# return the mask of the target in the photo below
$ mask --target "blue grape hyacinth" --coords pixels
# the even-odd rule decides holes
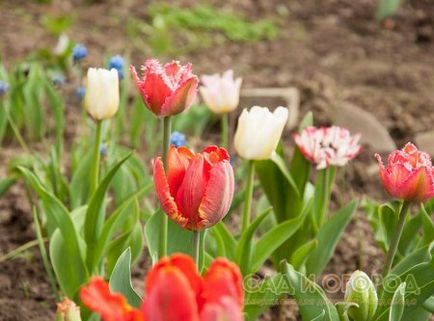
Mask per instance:
[[[9,89],[9,84],[7,82],[3,81],[0,80],[0,97],[6,94],[6,93]]]
[[[119,55],[114,55],[116,56],[111,57],[108,62],[108,69],[116,69],[118,73],[119,79],[123,79],[124,77],[124,61],[123,57]]]
[[[176,147],[181,147],[186,145],[186,139],[185,135],[177,131],[173,131],[170,137],[170,144],[175,146]]]
[[[73,55],[73,60],[74,62],[78,62],[87,57],[88,53],[88,51],[86,47],[82,44],[76,44],[73,48],[72,57]]]

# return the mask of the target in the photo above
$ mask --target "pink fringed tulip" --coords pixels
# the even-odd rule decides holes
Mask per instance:
[[[139,77],[134,66],[130,66],[131,73],[146,105],[154,114],[160,117],[164,117],[178,114],[189,108],[197,94],[198,80],[197,76],[193,74],[191,64],[187,64],[183,66],[177,61],[173,61],[162,66],[159,61],[154,59],[148,59],[141,68],[143,72],[142,78]]]
[[[318,170],[323,169],[331,165],[338,166],[344,166],[352,159],[357,156],[361,149],[361,147],[358,143],[360,139],[360,135],[359,134],[352,136],[347,129],[334,126],[330,127],[323,127],[319,128],[313,127],[307,127],[300,133],[294,134],[294,139],[299,149],[306,159],[315,164]]]
[[[383,165],[380,155],[376,154],[380,169],[380,176],[384,186],[391,196],[408,201],[413,201],[422,202],[434,197],[434,169],[430,158],[428,154],[417,149],[415,145],[408,142],[402,150],[396,150],[391,153],[388,158],[387,167]]]
[[[234,190],[234,176],[232,167],[229,161],[229,155],[225,149],[214,146],[207,147],[200,153],[195,154],[185,147],[176,148],[172,146],[168,153],[168,163],[166,172],[160,157],[154,159],[154,183],[156,192],[163,209],[171,219],[184,228],[191,230],[201,230],[212,226],[217,223],[227,214],[232,201]]]

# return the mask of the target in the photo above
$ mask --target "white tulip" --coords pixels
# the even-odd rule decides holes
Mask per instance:
[[[84,101],[84,107],[93,119],[100,120],[111,118],[115,115],[119,107],[119,78],[116,69],[106,70],[108,69],[94,68],[89,68],[87,74],[87,80],[86,91]]]
[[[218,114],[231,112],[236,109],[239,103],[240,90],[242,79],[238,78],[234,80],[233,75],[233,70],[228,70],[221,75],[217,74],[211,75],[205,75],[200,78],[203,84],[199,89],[205,103],[213,112]]]
[[[254,160],[262,160],[269,159],[274,152],[280,139],[288,117],[288,110],[284,107],[278,107],[271,113],[268,108],[264,107],[254,106],[250,110],[244,109],[238,121],[238,125],[234,139],[234,146],[238,154],[245,159]]]

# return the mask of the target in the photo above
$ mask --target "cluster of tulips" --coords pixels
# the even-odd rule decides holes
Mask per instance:
[[[340,234],[358,206],[354,204],[342,209],[339,217],[342,222],[339,228],[331,229],[328,219],[330,196],[337,168],[344,166],[361,152],[360,135],[352,135],[347,129],[334,126],[317,128],[308,122],[293,135],[296,153],[289,169],[284,159],[279,142],[288,120],[288,109],[280,106],[271,111],[267,108],[256,106],[243,110],[239,116],[233,142],[236,153],[246,161],[247,174],[244,189],[244,201],[241,215],[240,238],[236,239],[222,223],[232,206],[237,187],[228,147],[228,114],[238,107],[242,78],[235,79],[232,70],[220,75],[203,76],[201,80],[193,74],[191,64],[182,65],[175,61],[163,65],[155,59],[149,59],[141,68],[141,74],[131,65],[130,72],[146,107],[163,122],[162,134],[163,138],[162,154],[153,158],[153,185],[162,211],[155,212],[158,244],[148,244],[153,265],[146,278],[144,296],[139,306],[133,306],[127,296],[112,289],[101,276],[104,270],[98,262],[88,256],[82,271],[87,284],[82,285],[78,296],[83,306],[100,315],[104,321],[223,321],[239,321],[244,319],[246,297],[243,288],[243,276],[250,272],[255,273],[270,255],[277,270],[288,274],[295,283],[304,281],[303,271],[319,275],[330,257]],[[102,180],[100,176],[103,122],[114,117],[119,108],[119,75],[117,70],[89,68],[83,106],[95,123],[95,141],[89,175],[91,199],[85,220],[85,237],[88,253],[97,253],[99,248],[93,243],[98,241],[94,232],[103,235],[101,210],[104,194],[111,178],[123,161]],[[396,210],[399,218],[390,237],[383,274],[387,276],[397,262],[397,251],[411,204],[426,202],[434,197],[434,169],[428,155],[409,143],[403,149],[392,152],[385,167],[378,154],[381,181],[390,195],[400,200]],[[338,309],[327,304],[307,310],[301,306],[303,320],[358,321],[381,320],[387,313],[378,308],[377,292],[369,277],[357,270],[348,283],[344,304]],[[210,145],[198,153],[186,147],[170,144],[172,118],[188,109],[195,101],[198,90],[211,111],[222,116],[222,146]],[[187,233],[191,233],[191,256],[179,253],[168,253],[169,219]],[[256,173],[264,190],[271,208],[256,217],[251,217]],[[277,224],[259,243],[252,245],[253,234],[271,211],[275,213]],[[58,313],[61,320],[80,321],[79,309],[71,300],[66,299],[59,304]],[[204,250],[207,231],[214,227],[212,235],[222,257],[213,258]],[[310,167],[315,167],[316,186],[309,182]],[[400,316],[392,321],[400,321],[403,311],[394,309],[392,315]],[[282,270],[278,267],[282,259],[292,264]],[[358,286],[360,278],[369,286],[362,289]],[[300,300],[306,298],[295,290],[294,296]],[[272,185],[277,176],[281,180],[277,188]],[[317,241],[322,240],[332,245],[324,246]]]

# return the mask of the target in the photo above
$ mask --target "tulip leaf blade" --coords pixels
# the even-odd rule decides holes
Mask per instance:
[[[404,282],[399,285],[394,294],[391,303],[389,313],[389,320],[387,321],[400,321],[402,317],[404,309],[405,297],[405,291],[406,283]]]
[[[127,248],[119,257],[115,265],[109,281],[110,289],[114,292],[118,292],[123,294],[127,300],[129,304],[136,308],[140,307],[142,301],[141,297],[137,294],[132,285],[131,278],[131,249]]]
[[[317,239],[313,239],[302,245],[294,251],[294,252],[291,256],[290,261],[291,265],[293,265],[296,270],[300,270],[300,269],[305,263],[310,256],[311,253],[315,250],[318,245],[318,241]]]
[[[324,312],[323,318],[318,320],[331,321],[340,321],[336,307],[331,303],[322,289],[314,282],[309,279],[304,275],[294,269],[292,265],[286,263],[285,272],[289,283],[294,293],[291,293],[299,303],[300,314],[301,314],[303,320],[311,320],[319,317]]]
[[[226,256],[229,260],[235,261],[236,259],[236,252],[235,250],[237,246],[237,242],[228,229],[223,221],[222,221],[212,227],[212,234],[217,235],[217,238],[221,240],[223,242],[219,243],[219,246],[223,245],[225,246],[225,250]]]
[[[23,174],[26,179],[42,200],[44,212],[47,217],[47,221],[54,223],[54,228],[53,232],[50,236],[50,255],[55,273],[62,290],[67,296],[72,298],[75,296],[78,289],[88,278],[89,274],[85,263],[84,256],[86,246],[78,231],[73,219],[73,214],[79,211],[83,211],[84,207],[70,213],[68,211],[58,198],[57,198],[42,185],[37,176],[24,167],[18,166],[18,170]],[[64,253],[68,253],[67,258]]]
[[[286,221],[279,224],[275,226],[263,235],[256,243],[253,250],[255,254],[249,265],[249,269],[248,273],[253,273],[259,270],[260,268],[265,262],[273,253],[279,247],[293,235],[300,227],[303,223],[307,214],[309,211],[310,206],[306,206],[306,208],[300,213],[298,217]]]
[[[318,245],[312,253],[306,263],[307,274],[312,274],[319,275],[323,270],[329,261],[333,254],[336,246],[345,228],[350,221],[358,206],[358,200],[353,200],[334,214],[320,229],[317,235]]]
[[[248,267],[251,257],[252,241],[254,233],[262,222],[271,211],[273,207],[270,207],[265,210],[252,221],[248,227],[241,236],[238,243],[236,250],[236,256],[238,264],[243,274]]]
[[[145,239],[149,254],[152,260],[152,263],[155,264],[158,258],[159,248],[159,227],[162,222],[163,215],[166,215],[160,207],[147,221],[145,225]]]
[[[101,181],[96,191],[92,196],[89,203],[86,213],[84,225],[84,238],[88,246],[86,258],[87,264],[89,271],[93,271],[95,267],[94,253],[97,242],[101,234],[105,213],[103,209],[103,204],[107,190],[114,176],[127,159],[133,154],[129,153],[112,167]]]

